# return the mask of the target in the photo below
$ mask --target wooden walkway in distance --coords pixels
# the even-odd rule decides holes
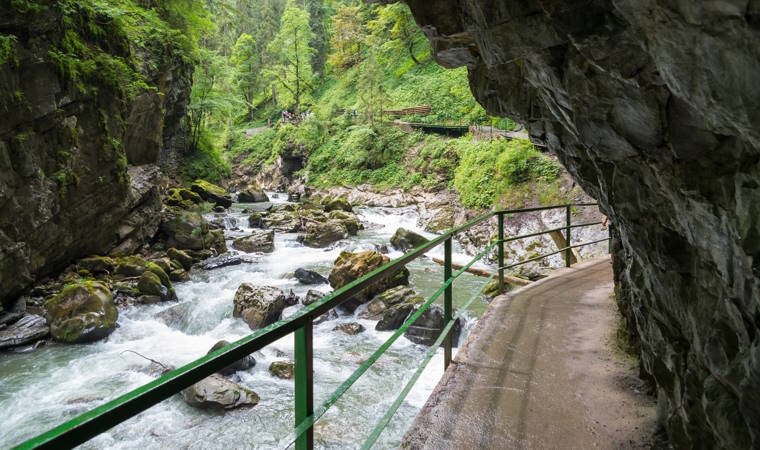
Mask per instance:
[[[617,321],[612,297],[613,286],[610,258],[605,257],[559,270],[548,278],[494,299],[471,333],[404,438],[401,447],[407,449],[577,449],[604,448],[650,448],[655,426],[655,407],[653,398],[635,392],[639,384],[636,368],[612,347]]]

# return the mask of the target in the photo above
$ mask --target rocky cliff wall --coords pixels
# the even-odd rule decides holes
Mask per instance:
[[[661,419],[673,444],[680,448],[760,448],[760,296],[757,289],[760,263],[760,94],[760,2],[744,0],[684,2],[668,0],[456,0],[438,1],[408,0],[414,15],[428,37],[437,61],[448,67],[467,65],[473,94],[493,114],[508,116],[526,125],[533,139],[548,145],[587,192],[599,200],[617,230],[616,275],[624,298],[618,299],[640,336],[643,366],[656,380]]]
[[[158,226],[160,171],[157,164],[170,158],[189,95],[192,67],[174,54],[140,53],[141,49],[119,26],[118,18],[87,8],[87,2],[44,1],[39,3],[1,2],[0,34],[10,45],[0,62],[0,281],[0,302],[6,305],[37,279],[60,270],[74,259],[95,253],[132,253],[154,235]]]

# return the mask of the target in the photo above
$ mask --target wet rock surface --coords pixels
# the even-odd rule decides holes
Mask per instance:
[[[50,334],[50,329],[44,317],[28,314],[16,319],[16,320],[6,322],[0,329],[0,349],[35,343],[37,340],[47,338]]]
[[[248,407],[255,406],[259,401],[259,396],[253,391],[243,386],[226,379],[222,375],[214,374],[187,388],[181,391],[181,395],[187,404],[196,408],[207,409],[205,408],[227,410],[242,407]]]
[[[284,292],[277,288],[269,286],[257,286],[247,283],[242,283],[236,292],[233,300],[234,304],[233,313],[233,317],[241,317],[248,324],[251,329],[256,329],[264,327],[279,320],[283,309],[289,304],[288,297]]]
[[[234,362],[218,372],[218,373],[222,375],[227,376],[231,375],[238,371],[242,371],[250,369],[256,365],[256,361],[253,355],[248,355],[239,360]],[[216,343],[207,353],[211,353],[224,347],[230,344],[230,342],[223,340]]]
[[[439,337],[445,325],[443,308],[437,305],[431,305],[404,333],[405,337],[415,343],[429,346],[434,344],[435,340]],[[452,341],[453,346],[457,346],[461,329],[461,319],[457,319],[451,331]]]
[[[375,251],[366,251],[356,253],[342,252],[336,260],[328,278],[332,288],[337,289],[344,286],[388,262],[390,258]],[[352,312],[360,305],[370,300],[378,293],[399,285],[408,285],[409,270],[404,267],[394,273],[383,281],[367,288],[339,306],[347,311]]]
[[[402,228],[398,228],[394,235],[391,237],[390,242],[393,248],[403,251],[410,250],[426,243],[428,239],[412,231]]]
[[[446,67],[468,66],[472,92],[491,114],[508,116],[525,125],[533,140],[548,145],[587,193],[598,199],[614,227],[615,267],[619,303],[633,334],[639,334],[644,369],[656,382],[662,422],[675,447],[748,448],[760,445],[760,294],[758,290],[757,261],[760,256],[759,171],[760,130],[756,127],[760,102],[755,87],[760,84],[760,60],[757,43],[760,38],[760,9],[751,2],[558,1],[493,3],[482,0],[452,0],[434,3],[408,0],[415,17],[430,41],[435,59]]]
[[[352,322],[348,323],[344,323],[340,324],[333,328],[333,331],[339,331],[344,333],[348,335],[355,335],[365,331],[365,327],[357,322]]]
[[[82,282],[68,285],[57,295],[46,302],[47,318],[50,325],[50,333],[54,340],[67,343],[78,343],[89,342],[101,339],[108,335],[115,329],[118,312],[114,304],[111,292],[105,285],[99,282]]]
[[[268,370],[272,376],[283,379],[292,379],[294,376],[294,363],[290,361],[273,361],[270,365]]]
[[[255,231],[251,234],[247,236],[236,238],[232,243],[232,247],[237,250],[243,251],[249,253],[257,252],[270,253],[274,250],[274,230],[269,230],[265,231]]]
[[[314,271],[302,268],[297,268],[294,274],[295,277],[300,283],[309,285],[322,284],[327,284],[328,280],[324,277],[318,273]]]

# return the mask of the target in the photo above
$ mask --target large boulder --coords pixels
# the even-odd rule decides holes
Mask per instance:
[[[359,219],[357,215],[352,212],[348,212],[340,210],[333,210],[328,213],[328,218],[330,219],[339,221],[346,228],[347,232],[351,235],[356,235],[358,231],[364,228]]]
[[[325,202],[323,208],[327,212],[338,210],[348,212],[353,212],[352,206],[345,197],[338,197]]]
[[[238,194],[238,201],[242,203],[252,203],[269,202],[269,198],[266,193],[262,190],[260,186],[254,184],[247,187]]]
[[[137,279],[137,292],[140,297],[138,300],[142,303],[154,303],[160,301],[176,299],[176,294],[169,275],[157,264],[146,260],[138,256],[128,256],[126,257],[110,259],[113,264],[109,270],[114,280],[128,280]]]
[[[336,260],[328,278],[331,286],[336,290],[344,286],[390,261],[389,257],[372,250],[356,253],[342,252]],[[352,312],[360,305],[370,300],[378,293],[399,285],[408,285],[409,271],[404,267],[391,274],[383,280],[363,290],[341,305],[343,309]]]
[[[110,334],[115,329],[118,312],[114,304],[110,290],[103,283],[94,281],[66,284],[59,294],[46,301],[47,320],[50,325],[51,336],[57,341],[68,343],[78,343],[95,341],[103,338]]]
[[[257,252],[270,253],[274,251],[274,230],[258,230],[247,236],[236,238],[232,243],[232,247],[237,250],[243,251],[249,253]]]
[[[174,248],[169,248],[167,251],[167,256],[171,259],[176,261],[180,263],[185,270],[189,270],[192,266],[194,262],[193,258],[185,251]]]
[[[253,355],[247,355],[217,372],[220,374],[227,376],[234,374],[235,372],[248,370],[256,365],[256,361]],[[227,340],[220,340],[206,353],[209,354],[222,348],[230,344]]]
[[[366,310],[361,313],[359,317],[378,320],[375,329],[379,331],[386,331],[398,329],[414,309],[418,305],[425,299],[411,288],[402,285],[397,286],[379,294],[367,304]]]
[[[218,374],[213,374],[206,378],[181,391],[181,395],[187,404],[194,407],[204,409],[216,409],[227,410],[242,407],[248,407],[255,406],[260,400],[258,395],[253,391],[245,387],[231,381]]]
[[[279,320],[283,310],[289,304],[288,296],[281,290],[275,287],[267,286],[257,286],[247,283],[242,283],[236,292],[233,301],[234,305],[233,312],[233,316],[242,318],[249,326],[253,330],[264,327]]]
[[[297,214],[291,211],[286,211],[282,210],[282,211],[271,212],[271,213],[262,218],[263,225],[267,228],[272,229],[279,232],[292,233],[298,232],[301,228],[301,222]]]
[[[200,196],[204,200],[225,208],[229,208],[232,204],[232,200],[228,193],[222,188],[204,180],[197,180],[191,184],[191,190]]]
[[[308,285],[320,284],[324,284],[329,283],[327,279],[315,271],[309,270],[302,268],[298,268],[295,272],[295,277],[300,283]]]
[[[347,238],[349,234],[346,228],[341,221],[331,219],[324,222],[317,222],[309,223],[306,228],[306,232],[303,236],[299,236],[299,239],[305,246],[317,248],[325,247],[334,242]]]
[[[295,371],[295,366],[293,362],[289,361],[275,361],[270,364],[269,369],[270,374],[278,378],[285,379],[293,379]]]
[[[203,200],[197,193],[185,188],[171,188],[164,202],[167,206],[178,207],[184,209],[191,209],[196,205],[202,204]]]
[[[38,340],[48,337],[50,333],[50,329],[44,317],[37,315],[28,314],[4,324],[4,328],[0,327],[0,350],[6,348],[28,344],[32,344]]]
[[[200,213],[191,212],[173,208],[166,208],[162,213],[162,218],[158,238],[163,241],[167,247],[172,247],[183,250],[194,250],[213,249],[218,253],[225,253],[226,247],[223,230],[211,230],[208,223]]]
[[[437,305],[432,305],[405,331],[404,336],[411,341],[418,344],[431,346],[440,335],[445,325],[443,308]],[[461,319],[457,319],[451,331],[452,342],[455,347],[458,342],[461,329]]]
[[[396,230],[396,231],[390,240],[391,245],[396,249],[402,251],[406,251],[415,248],[428,242],[428,239],[414,232],[401,227]]]

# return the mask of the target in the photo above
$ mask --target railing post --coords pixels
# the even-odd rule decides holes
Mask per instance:
[[[444,282],[448,281],[452,274],[452,238],[450,237],[444,241]],[[452,285],[450,285],[445,288],[444,295],[444,324],[448,324],[452,319]],[[451,361],[452,347],[452,341],[453,327],[444,340],[444,365],[447,369]]]
[[[498,252],[498,291],[500,295],[504,293],[504,244],[503,240],[504,238],[504,217],[503,213],[499,212],[498,215]]]
[[[566,267],[571,267],[572,249],[570,248],[571,244],[571,205],[566,205],[566,227],[565,238],[566,242],[565,259],[565,263]]]
[[[308,417],[313,414],[313,387],[312,320],[308,319],[306,324],[294,331],[295,346],[295,426],[297,426]],[[313,426],[297,438],[295,446],[297,450],[310,450],[314,448],[313,435]]]

